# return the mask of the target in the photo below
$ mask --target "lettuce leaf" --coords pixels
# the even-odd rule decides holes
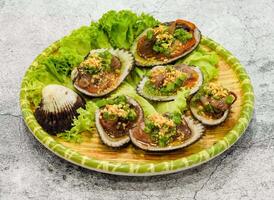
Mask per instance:
[[[103,15],[99,21],[100,24],[107,34],[113,47],[129,49],[130,45],[133,41],[134,40],[133,27],[137,19],[137,15],[136,14],[132,12],[127,10],[123,10],[118,12],[113,10],[111,10]]]
[[[199,48],[193,52],[188,56],[185,58],[178,61],[177,63],[183,63],[188,65],[192,65],[196,66],[200,68],[203,74],[204,78],[204,83],[208,82],[218,77],[219,71],[217,67],[216,66],[219,60],[218,55],[214,52],[208,52]]]
[[[57,136],[64,139],[65,141],[74,142],[78,142],[78,143],[82,141],[82,138],[80,134],[81,133],[85,131],[90,131],[94,130],[95,126],[95,116],[94,114],[97,108],[96,104],[94,102],[90,101],[89,100],[86,104],[86,105],[85,109],[81,108],[78,109],[77,112],[79,114],[77,118],[74,118],[73,123],[72,122],[73,127],[69,130],[65,132],[58,134]]]
[[[93,49],[106,48],[111,48],[111,43],[110,45],[109,40],[107,36],[100,26],[99,23],[95,22],[92,22],[90,26],[90,32],[91,42],[91,46]]]
[[[52,76],[62,84],[66,84],[67,77],[69,76],[71,71],[74,67],[79,65],[92,48],[96,48],[109,47],[110,45],[105,34],[98,28],[100,26],[97,24],[92,24],[90,27],[84,26],[74,31],[68,36],[64,37],[60,42],[60,47],[56,54],[50,56],[41,63],[46,66],[47,71],[49,71]]]
[[[65,83],[67,81],[66,80],[70,74],[71,70],[76,66],[80,64],[83,60],[83,56],[77,54],[75,50],[70,50],[66,48],[62,48],[62,52],[58,55],[52,55],[42,62],[42,64],[46,66],[46,68],[51,74],[51,75],[61,83]]]
[[[152,16],[148,14],[142,13],[138,18],[134,26],[134,34],[135,38],[139,36],[144,30],[150,27],[154,27],[160,24],[161,23]]]
[[[126,80],[131,86],[136,87],[142,79],[150,69],[142,69],[138,67],[135,66],[133,70],[131,72],[127,77]]]
[[[117,11],[111,10],[106,13],[99,19],[99,23],[102,28],[107,34],[108,37],[111,44],[114,48],[120,48],[129,49],[137,36],[147,28],[157,25],[159,22],[156,20],[151,16],[146,14],[142,14],[138,16],[134,13],[132,11],[126,10]]]
[[[83,57],[87,55],[91,49],[91,27],[86,26],[82,26],[81,28],[75,30],[69,35],[63,38],[60,42],[60,46],[59,53],[61,52],[61,55],[65,48],[66,53],[69,50],[73,52],[75,55],[75,53]]]
[[[189,91],[187,90],[183,90],[179,92],[178,92],[177,96],[174,101],[164,102],[155,103],[153,104],[157,112],[162,113],[160,114],[169,113],[173,114],[178,113],[182,114],[187,108],[187,103],[186,98],[188,97],[189,93]]]

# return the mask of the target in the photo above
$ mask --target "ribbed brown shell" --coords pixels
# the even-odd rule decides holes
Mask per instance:
[[[38,108],[36,109],[34,114],[38,122],[45,131],[51,134],[55,135],[66,130],[69,130],[72,126],[73,118],[78,116],[79,115],[76,111],[79,107],[84,107],[85,103],[85,102],[79,95],[74,105],[70,107],[68,106],[61,108],[57,111],[53,112],[49,112],[43,109],[43,99],[41,102]]]

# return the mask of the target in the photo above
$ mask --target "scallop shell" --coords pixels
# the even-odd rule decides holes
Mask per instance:
[[[227,118],[231,109],[231,105],[227,110],[225,110],[223,114],[220,118],[216,119],[207,118],[207,117],[200,115],[197,108],[191,103],[189,107],[191,112],[193,116],[203,124],[209,126],[213,126],[218,125],[225,121]],[[231,93],[234,97],[234,100],[232,104],[237,100],[237,97],[235,93],[230,91],[230,95]],[[191,102],[193,101],[193,98],[195,98],[195,94],[190,101]]]
[[[121,63],[122,63],[122,71],[121,76],[120,76],[118,81],[111,87],[101,93],[91,93],[75,84],[74,82],[77,77],[79,74],[79,72],[77,68],[74,68],[74,69],[71,74],[71,78],[73,82],[75,88],[82,93],[89,96],[96,97],[100,97],[108,94],[116,89],[123,81],[130,72],[133,66],[134,60],[134,59],[131,53],[127,51],[119,49],[98,49],[94,50],[91,50],[89,54],[99,53],[107,50],[113,55],[119,58]]]
[[[147,94],[144,90],[145,83],[148,81],[148,77],[144,77],[139,84],[137,88],[137,92],[142,96],[145,98],[155,101],[170,101],[175,99],[177,95],[163,96],[152,96],[151,94]],[[189,95],[191,95],[197,92],[203,83],[203,76],[201,70],[197,67],[192,66],[188,66],[184,64],[180,64],[178,65],[174,65],[179,71],[181,67],[189,67],[197,73],[199,77],[194,87],[190,88],[189,91],[190,89]],[[165,68],[167,66],[156,66],[151,69],[152,70],[161,68]]]
[[[191,131],[192,135],[190,138],[184,141],[180,144],[175,146],[169,146],[165,147],[153,146],[136,139],[135,136],[136,132],[134,131],[139,131],[144,129],[144,123],[143,121],[140,125],[139,123],[139,127],[136,127],[130,130],[130,137],[133,144],[143,150],[148,151],[160,152],[169,151],[180,149],[190,145],[197,141],[203,134],[204,133],[204,129],[203,125],[198,122],[194,120],[190,117],[185,117],[187,116],[183,117],[186,121]]]
[[[95,120],[96,128],[101,139],[104,144],[111,147],[120,147],[130,142],[130,138],[128,134],[118,138],[113,138],[108,135],[102,126],[100,122],[100,109],[97,109],[95,113]],[[129,103],[139,110],[139,114],[138,118],[136,122],[137,123],[143,119],[143,112],[141,107],[140,106],[134,99],[127,97]]]
[[[205,125],[212,126],[218,125],[225,121],[228,116],[230,109],[226,110],[223,114],[222,117],[221,117],[217,119],[213,119],[207,118],[203,116],[198,114],[198,109],[192,106],[190,106],[190,110],[194,117],[198,120],[203,124]]]
[[[46,131],[51,134],[54,134],[62,132],[71,128],[73,119],[74,117],[78,116],[77,109],[85,106],[85,101],[76,93],[70,89],[60,85],[51,84],[43,88],[42,93],[42,99],[39,105],[36,109],[34,114],[38,122],[42,127]]]
[[[135,60],[135,64],[139,66],[149,67],[158,65],[162,65],[170,63],[183,57],[190,53],[197,47],[200,42],[201,38],[201,33],[197,27],[194,30],[194,35],[193,33],[196,42],[195,45],[188,50],[182,54],[176,57],[163,61],[153,59],[149,60],[145,59],[138,55],[137,50],[137,46],[138,42],[143,36],[147,34],[148,30],[149,31],[154,29],[150,28],[147,29],[136,38],[131,48],[131,51],[134,56]],[[173,22],[167,22],[163,24],[168,24]]]

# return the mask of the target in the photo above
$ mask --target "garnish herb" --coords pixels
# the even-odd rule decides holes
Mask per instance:
[[[234,97],[230,95],[226,97],[225,102],[230,105],[233,103],[234,99]]]
[[[153,30],[149,30],[148,32],[147,30],[147,39],[150,40],[153,38],[153,33],[154,35]]]
[[[160,114],[155,114],[148,116],[148,117],[145,122],[145,126],[144,131],[148,134],[150,135],[151,139],[161,147],[164,147],[168,145],[174,140],[174,136],[176,136],[176,125],[181,123],[181,115],[179,114],[174,114],[168,117],[164,116]]]
[[[185,43],[190,39],[192,38],[192,34],[188,32],[181,28],[180,29],[176,29],[174,33],[174,37],[184,44]]]
[[[94,74],[98,74],[99,72],[106,71],[108,72],[112,70],[111,65],[111,61],[113,56],[108,50],[98,53],[94,53],[93,55],[91,55],[84,61],[80,64],[80,67],[84,69],[84,71],[92,75]]]

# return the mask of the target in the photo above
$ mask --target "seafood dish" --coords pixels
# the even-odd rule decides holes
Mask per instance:
[[[83,27],[73,32],[61,40],[59,46],[54,54],[43,60],[39,66],[26,75],[29,79],[30,91],[28,98],[31,102],[35,118],[45,132],[67,142],[79,142],[83,132],[89,132],[91,136],[97,133],[100,143],[110,149],[120,149],[125,148],[129,145],[141,151],[160,153],[179,150],[194,144],[200,140],[208,130],[220,126],[228,120],[234,104],[238,100],[237,95],[232,89],[222,86],[219,79],[218,55],[210,52],[200,46],[202,35],[198,28],[194,23],[181,19],[168,22],[160,22],[151,16],[145,14],[138,16],[130,11],[122,11],[118,12],[110,11],[97,22],[87,27]]]
[[[136,40],[132,47],[132,52],[135,58],[137,65],[142,66],[152,66],[166,64],[170,63],[192,52],[196,48],[200,41],[201,34],[197,27],[192,23],[184,20],[178,19],[178,20],[162,24],[154,28],[150,28],[144,31]]]

